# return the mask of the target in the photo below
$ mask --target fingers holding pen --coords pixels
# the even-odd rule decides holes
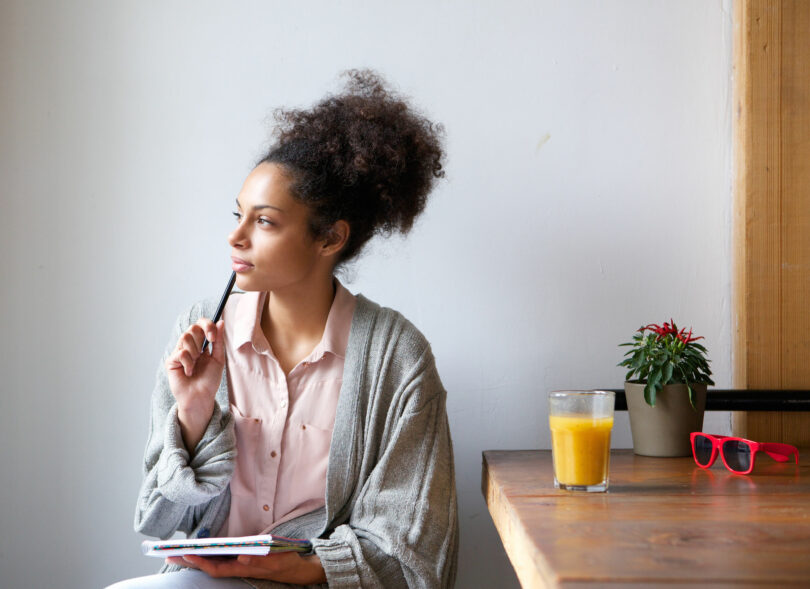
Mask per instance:
[[[182,367],[184,374],[188,377],[192,376],[196,362],[202,353],[203,342],[207,339],[213,346],[213,350],[217,356],[225,356],[221,345],[223,321],[218,327],[210,319],[201,318],[181,335],[174,351],[170,356],[167,362],[168,369],[178,369]]]
[[[224,322],[221,318],[226,304],[236,280],[236,272],[232,272],[230,279],[214,315],[215,324],[211,319],[201,318],[181,335],[175,349],[166,360],[165,367],[169,375],[170,383],[175,382],[171,391],[175,392],[175,386],[182,382],[183,387],[188,384],[184,379],[191,379],[194,373],[195,366],[204,352],[208,352],[203,359],[201,371],[205,380],[211,380],[217,371],[221,371],[225,363],[224,338]],[[204,345],[208,348],[206,341],[210,343],[210,350],[203,350]]]
[[[211,352],[212,358],[220,364],[224,364],[225,360],[224,331],[224,320],[220,319],[214,326],[214,330],[212,336],[208,336],[209,345]]]

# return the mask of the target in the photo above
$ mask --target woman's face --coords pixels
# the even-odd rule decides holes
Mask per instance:
[[[313,238],[308,226],[309,208],[294,199],[289,191],[290,180],[279,165],[265,162],[258,165],[247,177],[237,199],[237,207],[234,213],[237,225],[228,238],[233,262],[233,270],[237,272],[236,286],[245,291],[276,291],[305,289],[323,280],[323,274],[331,275],[331,262],[322,255],[324,241]]]

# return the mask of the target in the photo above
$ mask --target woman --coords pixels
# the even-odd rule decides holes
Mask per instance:
[[[443,390],[427,340],[400,314],[347,291],[334,276],[337,267],[354,258],[375,233],[407,232],[423,209],[435,179],[443,176],[439,128],[415,112],[372,73],[352,71],[345,92],[325,99],[311,109],[278,112],[277,141],[247,178],[236,200],[236,227],[229,237],[237,287],[245,292],[231,295],[220,323],[212,324],[214,300],[197,304],[178,319],[152,398],[151,429],[145,454],[145,475],[135,516],[135,531],[165,538],[180,530],[191,537],[232,536],[267,533],[312,539],[312,554],[286,553],[230,559],[170,557],[159,575],[121,582],[121,587],[277,587],[285,584],[342,587],[448,587],[454,582],[458,539],[453,457]],[[211,341],[210,352],[200,353],[204,337]]]

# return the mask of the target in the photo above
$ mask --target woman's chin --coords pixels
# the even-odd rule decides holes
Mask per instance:
[[[236,288],[246,292],[266,290],[261,287],[256,280],[249,276],[243,273],[237,273],[235,284]]]

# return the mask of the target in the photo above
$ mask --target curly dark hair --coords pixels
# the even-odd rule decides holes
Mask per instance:
[[[337,220],[345,220],[350,226],[349,240],[339,254],[338,265],[355,257],[375,234],[407,233],[423,210],[435,180],[444,176],[442,139],[444,130],[442,125],[433,123],[408,105],[403,98],[387,87],[379,75],[369,70],[349,70],[342,75],[348,79],[344,91],[336,95],[329,95],[311,109],[301,110],[278,109],[275,113],[276,141],[259,163],[270,162],[282,165],[291,178],[291,191],[296,199],[310,207],[310,229],[315,237],[324,237]]]

